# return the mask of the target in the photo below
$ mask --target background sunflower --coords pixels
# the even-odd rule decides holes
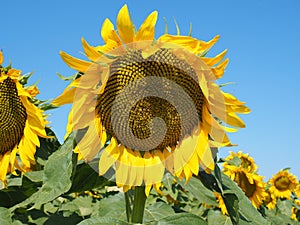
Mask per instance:
[[[24,88],[20,81],[22,78],[21,71],[13,68],[9,65],[8,67],[2,67],[3,55],[0,50],[0,180],[5,183],[7,173],[15,173],[15,168],[22,172],[31,171],[36,163],[34,155],[37,147],[40,147],[39,137],[47,138],[45,127],[47,123],[43,111],[32,103],[32,98],[39,92],[35,86]]]
[[[275,174],[269,181],[270,186],[269,190],[274,193],[275,197],[290,199],[291,197],[292,192],[294,191],[297,185],[297,178],[287,170],[282,170]]]

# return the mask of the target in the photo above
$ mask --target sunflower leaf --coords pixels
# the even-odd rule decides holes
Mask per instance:
[[[189,182],[185,187],[185,189],[189,191],[196,199],[209,205],[216,206],[218,205],[215,197],[212,191],[205,187],[202,182],[198,179],[194,177],[192,177]]]
[[[228,190],[224,191],[225,195],[234,194],[238,197],[239,212],[244,219],[245,220],[254,225],[269,224],[267,220],[255,209],[250,201],[244,193],[237,185],[237,184],[228,177],[226,175],[222,174],[222,179],[223,183]],[[235,201],[235,199],[228,199],[231,200]]]
[[[71,186],[71,178],[73,170],[73,162],[72,160],[73,156],[73,152],[74,138],[76,134],[75,132],[70,135],[61,147],[49,157],[44,169],[43,181],[43,185],[39,190],[24,201],[9,209],[13,211],[18,208],[27,206],[29,204],[34,203],[33,208],[40,208],[41,205],[51,201],[62,194],[67,192]]]
[[[171,206],[163,202],[157,202],[145,209],[144,216],[144,223],[158,221],[168,216],[175,214],[175,213]]]
[[[77,224],[80,225],[109,225],[113,224],[124,225],[128,225],[127,221],[126,223],[125,221],[110,217],[95,217],[97,218],[93,218],[87,219]]]
[[[200,217],[193,214],[187,213],[177,213],[177,214],[169,216],[166,217],[158,221],[152,222],[146,224],[153,225],[170,225],[168,224],[177,225],[187,224],[192,225],[207,225],[207,223]]]
[[[12,223],[11,214],[7,208],[0,207],[0,224],[3,225],[12,225]]]
[[[74,174],[72,181],[72,185],[68,193],[80,192],[93,189],[96,188],[100,188],[106,186],[113,186],[117,185],[113,181],[109,180],[103,176],[99,176],[99,175],[93,167],[96,162],[98,166],[98,161],[92,161],[88,163],[90,164],[83,163],[78,165]]]

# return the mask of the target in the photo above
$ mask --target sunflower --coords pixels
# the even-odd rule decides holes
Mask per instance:
[[[266,194],[267,194],[264,200],[264,203],[267,208],[271,210],[275,208],[277,202],[276,198],[273,193],[268,190],[267,189]]]
[[[53,101],[53,105],[57,106],[68,103],[73,103],[67,128],[67,135],[74,130],[85,129],[86,133],[78,143],[75,151],[87,162],[99,155],[99,174],[104,176],[112,166],[116,171],[116,181],[119,187],[124,187],[125,191],[132,187],[145,185],[147,194],[151,187],[159,186],[166,170],[178,177],[188,181],[193,174],[199,174],[199,165],[208,172],[214,169],[214,159],[210,147],[232,146],[225,131],[235,131],[240,127],[246,126],[236,113],[249,113],[249,109],[245,105],[232,95],[221,91],[215,81],[222,76],[229,60],[224,58],[226,50],[213,58],[205,57],[209,50],[219,38],[219,35],[207,42],[188,36],[164,34],[157,39],[154,38],[155,26],[158,14],[155,10],[147,17],[137,31],[133,25],[126,4],[120,9],[117,19],[117,31],[109,19],[105,20],[102,26],[101,34],[105,45],[97,46],[91,46],[82,38],[82,46],[89,61],[75,58],[64,52],[60,53],[63,60],[72,68],[79,72],[74,80],[65,90],[62,94]]]
[[[252,173],[256,172],[258,168],[258,167],[255,163],[253,158],[248,155],[249,154],[242,153],[242,151],[240,151],[236,153],[230,151],[230,155],[225,159],[224,165],[225,169],[228,164],[228,161],[232,160],[236,157],[238,157],[241,161],[240,167],[245,169],[247,172]]]
[[[270,185],[270,191],[273,192],[276,197],[290,199],[291,197],[292,192],[294,191],[298,183],[297,178],[287,170],[281,170],[269,180]]]
[[[252,173],[247,172],[245,169],[236,166],[230,165],[228,165],[224,171],[224,175],[225,174],[230,177],[233,181],[235,181],[252,203],[254,207],[258,208],[263,202],[263,201],[267,195],[265,191],[266,184],[263,181],[263,177],[259,175]]]
[[[298,183],[295,189],[295,194],[299,199],[300,197],[300,183]]]
[[[225,203],[221,194],[217,192],[214,192],[214,194],[218,203],[218,207],[219,207],[223,215],[228,215],[228,213]]]
[[[2,68],[3,59],[3,55],[0,51],[0,180],[5,183],[7,173],[14,173],[16,169],[22,172],[30,171],[36,163],[35,162],[35,158],[36,146],[40,147],[39,137],[47,138],[45,130],[46,121],[42,110],[35,106],[30,100],[38,93],[38,89],[35,87],[24,88],[20,82],[21,76],[21,71],[10,67]]]
[[[298,207],[299,208],[293,207],[292,208],[292,213],[291,218],[294,220],[299,221],[300,212],[299,211],[300,204],[300,200],[294,200],[294,202]]]

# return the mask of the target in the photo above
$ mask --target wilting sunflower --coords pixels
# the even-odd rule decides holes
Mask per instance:
[[[258,167],[257,166],[254,161],[254,159],[247,154],[243,153],[240,151],[236,153],[230,151],[230,155],[224,160],[229,161],[234,159],[234,157],[238,157],[241,161],[240,167],[246,170],[247,172],[252,173],[256,172]],[[228,162],[224,162],[224,167],[225,169],[228,164]]]
[[[263,181],[263,177],[259,175],[252,173],[247,172],[245,169],[232,165],[228,165],[224,170],[224,174],[225,174],[230,177],[233,181],[235,181],[245,194],[250,200],[254,206],[254,207],[258,208],[263,202],[263,201],[267,195],[265,191],[266,184]]]
[[[6,181],[6,175],[11,172],[12,173],[17,169],[23,172],[31,170],[35,164],[35,160],[34,156],[36,151],[36,146],[40,147],[39,137],[47,138],[45,130],[46,121],[42,110],[37,107],[31,102],[31,98],[35,96],[38,92],[37,87],[32,87],[24,88],[22,84],[18,81],[21,77],[21,71],[8,67],[2,67],[3,59],[2,51],[0,54],[0,180],[4,182]]]
[[[269,209],[270,209],[270,210],[275,208],[277,202],[276,198],[274,194],[268,190],[266,192],[267,194],[264,201],[265,206]]]
[[[294,191],[298,183],[297,178],[287,170],[281,170],[269,180],[270,185],[270,191],[273,192],[276,197],[290,199],[291,197],[292,192]]]
[[[207,42],[188,36],[164,34],[155,41],[154,34],[157,15],[156,10],[148,16],[137,31],[130,18],[126,4],[120,10],[117,19],[117,31],[109,19],[105,20],[102,26],[101,34],[105,44],[101,46],[91,46],[82,38],[83,49],[89,61],[75,58],[62,51],[61,56],[68,65],[79,72],[77,77],[66,89],[63,94],[53,101],[54,106],[73,102],[73,106],[69,116],[68,133],[74,130],[86,129],[86,133],[77,146],[75,150],[86,161],[92,160],[99,152],[99,174],[104,175],[110,167],[114,167],[116,171],[116,182],[126,190],[131,187],[145,185],[147,194],[153,185],[157,187],[160,183],[166,170],[180,178],[190,179],[193,174],[198,174],[200,164],[203,169],[209,171],[214,169],[214,159],[210,147],[232,146],[225,131],[236,131],[238,127],[245,127],[243,122],[236,113],[246,113],[250,111],[246,106],[232,95],[221,91],[215,81],[222,76],[229,60],[224,58],[226,51],[212,58],[205,57],[208,51],[220,37],[218,36]],[[105,144],[109,144],[106,148],[102,148]],[[230,127],[225,126],[226,122]]]

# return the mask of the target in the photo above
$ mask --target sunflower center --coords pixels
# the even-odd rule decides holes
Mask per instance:
[[[254,168],[252,162],[247,159],[248,158],[242,157],[240,158],[242,162],[241,164],[243,168],[248,169],[250,167],[251,170],[255,169]]]
[[[0,83],[0,154],[4,154],[9,151],[13,150],[13,149],[20,141],[23,135],[24,130],[27,117],[26,110],[21,101],[17,90],[16,85],[12,79],[8,77],[4,81]]]
[[[254,194],[256,190],[256,186],[255,181],[252,185],[249,181],[245,173],[243,172],[238,172],[236,175],[234,180],[243,191],[248,198],[252,197]]]
[[[290,182],[289,178],[284,176],[285,177],[280,177],[275,180],[275,186],[278,190],[283,191],[288,189],[290,185],[291,182]]]
[[[163,138],[156,144],[148,150],[159,149],[161,150],[167,147],[175,147],[183,136],[191,134],[201,118],[202,107],[204,100],[204,96],[197,81],[196,72],[183,60],[179,59],[167,49],[160,49],[147,58],[143,58],[141,51],[137,50],[131,51],[115,60],[111,65],[110,70],[110,76],[107,82],[104,92],[98,97],[97,104],[97,112],[100,116],[106,131],[116,138],[122,144],[134,150],[141,150],[142,146],[138,144],[138,140],[146,140],[149,142],[155,142],[163,133]],[[124,111],[129,104],[130,106],[127,118],[121,115],[116,117],[111,115],[117,111]],[[155,129],[157,118],[164,121],[164,125]],[[127,125],[134,136],[128,136],[125,130]],[[121,94],[125,92],[130,86],[130,94]],[[126,143],[123,140],[120,136],[125,137]],[[191,108],[191,101],[193,106],[195,108]]]

